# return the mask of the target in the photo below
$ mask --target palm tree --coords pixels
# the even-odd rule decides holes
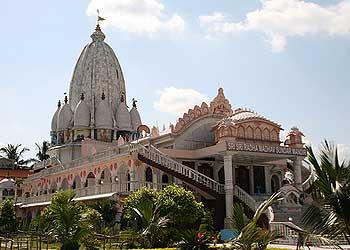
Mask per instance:
[[[40,146],[38,143],[35,143],[36,146],[38,151],[36,155],[39,161],[43,161],[49,159],[50,157],[47,153],[50,145],[49,142],[45,141],[44,140]]]
[[[259,206],[254,215],[250,220],[244,213],[244,209],[241,203],[237,203],[233,205],[232,212],[232,221],[234,228],[239,234],[232,242],[233,247],[238,249],[249,250],[254,249],[259,250],[266,249],[267,245],[281,237],[277,233],[264,228],[259,227],[258,222],[260,218],[269,208],[273,203],[279,199],[281,193],[275,193],[266,200]]]
[[[101,219],[100,214],[96,210],[89,208],[83,204],[74,201],[75,193],[71,190],[58,193],[53,196],[51,205],[43,211],[43,215],[50,224],[49,230],[57,239],[62,245],[61,249],[71,250],[78,249],[83,240],[92,237],[86,237],[95,231],[96,225],[100,223]]]
[[[134,218],[140,222],[141,236],[148,240],[148,242],[152,247],[156,245],[160,235],[160,230],[166,228],[170,220],[167,216],[160,216],[160,209],[159,205],[155,205],[151,200],[146,200],[131,209],[134,211]]]
[[[303,223],[312,233],[324,235],[333,238],[337,236],[343,236],[350,245],[350,164],[344,161],[340,163],[336,146],[326,141],[321,146],[319,160],[315,155],[311,147],[307,146],[308,154],[308,159],[315,171],[315,175],[316,179],[311,187],[313,201],[312,203],[305,212],[302,219]]]
[[[25,152],[29,151],[29,149],[25,147],[21,148],[22,146],[21,144],[17,144],[15,145],[11,144],[7,144],[7,146],[0,148],[0,153],[6,158],[13,161],[15,165],[15,168],[20,168],[18,167],[26,166],[30,163],[34,161],[33,159],[27,159],[25,160],[23,159],[24,155]]]

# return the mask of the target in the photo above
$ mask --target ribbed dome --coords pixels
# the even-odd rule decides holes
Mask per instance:
[[[131,122],[133,129],[136,131],[138,127],[142,124],[140,115],[136,107],[133,107],[130,112]]]
[[[224,118],[218,123],[218,127],[223,127],[234,126],[236,123],[251,120],[256,120],[256,119],[268,122],[276,126],[280,127],[280,125],[275,122],[270,120],[259,114],[253,111],[245,109],[236,109],[233,114],[232,116]]]
[[[119,104],[121,95],[126,96],[125,84],[122,71],[120,65],[116,56],[112,49],[108,44],[104,42],[105,37],[98,24],[95,31],[91,36],[92,42],[85,46],[79,57],[76,65],[74,71],[70,85],[70,92],[69,94],[71,107],[74,109],[80,100],[81,93],[85,93],[85,102],[90,107],[91,113],[91,125],[95,124],[96,117],[95,116],[97,107],[101,99],[100,96],[103,91],[105,94],[106,102],[114,114]]]
[[[104,93],[102,96],[102,101],[100,98],[100,103],[98,104],[95,115],[96,118],[95,125],[96,128],[107,129],[113,129],[114,122],[113,121],[113,114],[111,109],[108,104],[106,99],[105,98]]]
[[[65,103],[61,109],[59,110],[57,118],[57,129],[59,130],[63,130],[69,128],[71,128],[73,125],[73,112],[69,104],[67,99],[65,99]]]
[[[119,130],[128,131],[132,131],[131,120],[130,114],[125,103],[126,102],[121,102],[117,110],[116,118],[117,124]]]
[[[85,127],[89,127],[90,121],[90,111],[89,107],[84,99],[84,95],[82,94],[80,102],[77,105],[74,114],[74,127],[79,128]]]
[[[57,107],[57,108],[53,116],[51,124],[51,131],[56,131],[57,129],[57,122],[58,114],[60,110],[61,106],[61,102],[59,100]]]

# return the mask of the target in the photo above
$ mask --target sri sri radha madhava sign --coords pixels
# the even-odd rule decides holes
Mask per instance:
[[[232,151],[252,152],[265,153],[278,154],[282,154],[300,156],[306,156],[308,151],[304,148],[294,148],[281,146],[261,145],[249,143],[244,143],[228,142],[227,145],[227,150]]]

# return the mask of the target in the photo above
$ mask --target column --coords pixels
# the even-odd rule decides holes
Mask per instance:
[[[301,175],[302,160],[300,158],[296,158],[293,163],[294,167],[294,179],[296,187],[300,189],[302,188],[302,173]]]
[[[253,166],[249,166],[249,175],[250,191],[250,195],[254,195],[255,192],[254,187],[254,168]]]
[[[226,213],[225,224],[225,228],[231,228],[232,226],[231,217],[233,202],[233,194],[234,196],[233,189],[233,174],[232,155],[225,155],[224,158],[224,165],[225,183],[224,187],[225,191],[225,203]]]
[[[271,193],[271,183],[270,168],[269,166],[265,166],[264,169],[265,167],[265,180],[266,194],[270,195]]]
[[[153,178],[152,176],[153,184],[153,189],[159,190],[157,189],[159,189],[158,186],[158,176],[155,170],[153,170]]]

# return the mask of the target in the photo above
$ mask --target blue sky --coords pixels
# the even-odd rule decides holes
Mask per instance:
[[[143,122],[148,125],[160,125],[174,123],[181,112],[204,100],[211,100],[216,94],[218,86],[223,87],[234,108],[248,107],[281,124],[287,132],[294,125],[298,126],[316,147],[325,137],[339,144],[343,154],[350,157],[350,113],[349,109],[350,85],[350,0],[321,0],[317,1],[285,0],[176,0],[126,0],[32,1],[2,0],[0,47],[1,51],[0,64],[0,143],[21,143],[30,148],[34,148],[34,143],[49,138],[50,122],[58,100],[63,98],[63,93],[67,92],[74,65],[84,45],[88,43],[96,22],[95,9],[99,8],[102,16],[107,18],[103,30],[107,37],[106,41],[115,51],[123,69],[127,85],[128,99],[137,98]]]

